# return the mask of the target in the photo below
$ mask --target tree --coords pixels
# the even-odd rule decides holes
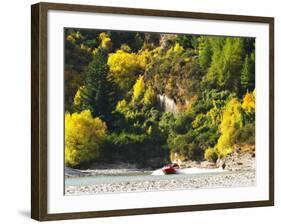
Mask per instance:
[[[66,69],[72,69],[79,73],[81,73],[91,60],[92,59],[91,52],[88,51],[82,48],[81,49],[81,44],[77,41],[81,39],[75,39],[74,43],[73,40],[69,40],[69,38],[67,38],[65,42],[65,56],[66,54],[65,61],[65,65]]]
[[[121,46],[124,44],[128,45],[131,50],[136,53],[142,48],[144,42],[144,38],[145,34],[144,33],[132,32],[113,31],[112,31],[109,31],[108,33],[112,42],[112,50],[115,51],[121,48],[122,50]]]
[[[92,118],[90,110],[85,110],[80,113],[72,113],[74,114],[66,113],[65,116],[65,161],[66,165],[71,166],[77,166],[90,161],[99,157],[101,151],[101,147],[105,139],[107,130],[106,124],[98,118]]]
[[[133,95],[132,100],[134,104],[134,102],[138,102],[142,99],[145,89],[145,85],[144,81],[143,76],[140,75],[133,87]]]
[[[157,97],[156,94],[151,85],[150,85],[146,88],[143,99],[143,103],[146,107],[150,107],[155,105],[157,101]]]
[[[242,108],[244,109],[246,113],[255,113],[255,91],[248,93],[244,96],[242,104]]]
[[[242,47],[241,42],[239,38],[226,38],[225,44],[223,48],[222,63],[221,63],[218,75],[218,85],[224,89],[231,89],[235,88],[235,90],[238,90],[238,86],[240,83],[238,82],[239,78],[239,75],[241,67],[242,61],[241,55]]]
[[[254,63],[252,58],[251,57],[254,57],[254,54],[251,55],[253,56],[249,57],[250,56],[246,55],[243,66],[241,73],[241,84],[244,93],[248,91],[252,91],[255,87],[255,75],[253,69],[254,66],[251,64]]]
[[[219,137],[217,145],[217,149],[220,156],[225,156],[231,152],[232,152],[233,140],[234,135],[236,130],[237,129],[241,128],[243,125],[242,109],[241,104],[237,98],[232,98],[227,104],[223,112],[222,121],[220,127],[221,136]]]
[[[235,37],[220,38],[216,37],[210,39],[212,46],[213,55],[212,56],[212,60],[205,79],[205,84],[209,86],[209,88],[216,88],[222,90],[230,90],[235,92],[239,95],[241,95],[240,89],[240,78],[241,70],[243,65],[244,51],[244,43],[243,38],[233,38]]]
[[[104,32],[102,32],[101,34],[100,32],[99,38],[101,42],[100,44],[101,48],[103,48],[107,50],[111,50],[110,49],[112,45],[111,40],[108,34]]]
[[[228,89],[233,90],[237,93],[239,93],[240,81],[240,75],[239,75],[242,67],[243,61],[242,63],[243,53],[243,40],[242,38],[238,38],[228,37],[226,40],[223,50],[223,60],[224,58],[223,64],[221,70],[223,71],[219,73],[218,81],[219,85],[225,89]]]
[[[255,121],[255,91],[254,91],[246,94],[243,99],[242,106],[244,113],[244,122],[245,124],[250,123],[254,123]]]
[[[76,92],[80,85],[82,85],[84,77],[82,73],[92,59],[91,53],[86,50],[81,48],[80,45],[83,38],[80,32],[76,32],[70,31],[72,32],[65,32],[65,56],[64,79],[64,87],[65,107],[65,111],[73,112],[72,103]]]
[[[185,134],[170,134],[168,140],[168,145],[171,151],[170,151],[172,155],[176,153],[181,157],[183,156],[188,159],[193,160],[201,160],[203,156],[203,152],[201,148],[196,140],[194,140],[195,136],[195,132],[191,131],[190,131]]]
[[[241,74],[241,84],[244,90],[245,89],[247,91],[249,86],[250,78],[250,67],[249,58],[247,54],[243,65],[243,66]]]
[[[200,67],[204,70],[202,71],[207,71],[210,65],[212,57],[212,47],[209,38],[204,37],[200,37],[199,48],[199,61]]]
[[[85,88],[85,86],[80,86],[77,91],[74,97],[73,102],[73,106],[74,110],[79,111],[83,110],[82,108],[82,104],[81,93]]]
[[[85,85],[78,90],[77,94],[80,98],[80,100],[75,102],[80,102],[80,105],[75,106],[79,106],[80,110],[89,109],[92,113],[92,115],[98,116],[103,120],[107,122],[111,121],[112,116],[111,112],[112,112],[115,106],[116,100],[115,91],[116,89],[114,84],[108,76],[107,55],[106,50],[102,49],[103,48],[98,48],[95,53],[93,57],[93,61],[89,65],[85,73]]]
[[[197,36],[189,35],[177,35],[176,40],[177,44],[178,43],[185,48],[195,48],[193,49],[197,48],[198,41],[198,37]]]
[[[214,162],[215,164],[216,160],[217,162],[218,156],[217,152],[215,148],[207,148],[204,153],[204,157],[207,161]]]
[[[139,75],[140,74],[142,74],[150,60],[151,60],[151,53],[148,49],[144,49],[136,53],[130,53],[123,50],[118,50],[114,53],[109,54],[108,63],[112,79],[119,87],[122,91],[126,93],[131,90],[131,89]]]
[[[141,73],[142,69],[139,62],[137,54],[133,53],[124,52],[123,50],[118,50],[114,53],[109,54],[108,60],[108,64],[110,71],[111,76],[113,81],[119,86],[119,88],[125,92],[129,91],[135,82],[137,78],[137,76]]]
[[[64,73],[64,84],[65,82],[64,89],[65,107],[65,111],[72,112],[73,112],[73,99],[79,86],[83,83],[83,75],[79,74],[76,70],[72,69],[69,69],[65,68]]]
[[[203,68],[205,68],[207,72],[203,80],[203,85],[209,89],[214,88],[218,89],[218,78],[220,73],[222,73],[223,61],[223,48],[225,44],[225,38],[223,37],[206,37],[206,38],[210,44],[212,51],[211,61],[209,62],[208,60],[209,65],[208,68],[204,66],[208,66],[201,61],[201,67],[203,64]],[[202,60],[202,56],[201,54],[201,59],[199,60]],[[199,52],[199,56],[200,58],[200,54]]]

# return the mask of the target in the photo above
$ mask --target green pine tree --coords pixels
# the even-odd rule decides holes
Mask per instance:
[[[88,66],[85,72],[85,83],[84,88],[81,89],[81,102],[80,109],[84,110],[85,109],[90,109],[94,117],[99,117],[108,123],[112,120],[112,112],[116,103],[115,90],[115,86],[108,76],[109,69],[107,63],[107,51],[99,47],[94,54],[92,62]]]
[[[249,59],[248,55],[246,55],[242,70],[241,75],[241,85],[243,89],[244,90],[248,91],[250,80],[250,66]]]
[[[212,47],[209,38],[200,37],[199,50],[199,61],[200,67],[201,67],[203,71],[207,71],[207,69],[210,65],[212,57]]]
[[[219,85],[224,87],[224,88],[233,90],[237,93],[239,93],[240,87],[240,73],[242,68],[243,62],[242,63],[243,53],[243,39],[241,38],[236,38],[230,37],[232,38],[226,38],[226,42],[223,51],[223,56],[224,62],[222,68],[222,72],[219,77]]]
[[[251,91],[255,88],[255,77],[254,71],[255,67],[254,66],[254,53],[252,53],[250,57],[247,54],[245,58],[245,59],[241,73],[241,85],[243,88],[243,93],[245,93]]]

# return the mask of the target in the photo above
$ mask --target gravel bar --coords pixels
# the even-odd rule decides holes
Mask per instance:
[[[255,170],[249,170],[247,171],[235,171],[218,173],[214,173],[190,175],[165,175],[160,178],[152,179],[146,180],[148,179],[141,180],[141,179],[130,181],[123,181],[108,183],[104,183],[84,185],[78,186],[80,185],[65,185],[65,194],[68,195],[96,194],[115,193],[145,192],[152,191],[164,191],[177,190],[196,189],[228,187],[240,187],[255,186]]]

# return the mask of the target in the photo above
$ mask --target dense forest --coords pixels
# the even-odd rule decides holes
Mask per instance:
[[[137,32],[107,31],[66,28],[65,33],[65,66],[64,70],[65,112],[65,161],[67,166],[78,167],[85,167],[93,161],[102,161],[113,162],[120,161],[136,164],[140,167],[158,167],[174,159],[203,161],[202,160],[214,161],[231,153],[235,146],[254,145],[255,141],[255,38],[205,36],[181,34],[166,34]]]

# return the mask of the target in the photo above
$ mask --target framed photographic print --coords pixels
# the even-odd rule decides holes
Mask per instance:
[[[32,181],[32,218],[42,221],[51,220],[178,212],[232,208],[270,206],[274,205],[274,18],[173,11],[48,3],[39,3],[32,6]]]

